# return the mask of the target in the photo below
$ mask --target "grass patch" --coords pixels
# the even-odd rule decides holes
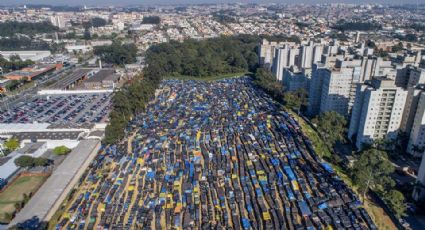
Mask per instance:
[[[242,76],[248,74],[247,72],[238,72],[240,73],[235,73],[221,74],[210,76],[204,76],[198,77],[181,75],[177,76],[167,76],[163,78],[166,80],[174,79],[181,80],[191,80],[210,81],[214,81],[223,79],[227,78],[236,77]]]
[[[301,127],[302,131],[308,136],[311,141],[315,151],[318,156],[322,158],[328,158],[332,157],[332,153],[331,152],[327,146],[320,137],[318,133],[302,118],[297,114],[292,111],[287,111],[290,113],[292,117],[294,117]]]
[[[38,190],[38,189],[44,182],[48,178],[45,176],[22,176],[15,181],[5,190],[0,194],[0,222],[7,223],[11,220],[6,218],[7,213],[13,213],[15,210],[15,203],[23,202],[23,195],[26,194],[33,193]]]
[[[390,218],[381,207],[377,205],[372,201],[368,199],[362,202],[364,203],[364,207],[369,214],[370,214],[378,229],[391,230],[396,230],[397,228]]]

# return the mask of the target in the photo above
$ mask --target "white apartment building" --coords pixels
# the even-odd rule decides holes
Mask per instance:
[[[296,44],[293,42],[270,42],[265,39],[263,39],[263,40],[259,47],[259,51],[260,65],[270,68],[272,67],[276,52],[276,49],[285,46],[283,45],[288,45],[292,46]]]
[[[423,157],[423,156],[425,149],[425,91],[422,91],[419,96],[419,99],[416,107],[416,111],[411,129],[410,136],[407,149],[407,152],[419,157]]]
[[[312,68],[313,60],[313,52],[314,44],[312,41],[307,44],[301,46],[300,49],[300,54],[299,56],[297,65],[299,69],[306,68]]]
[[[273,62],[272,71],[278,81],[282,81],[284,72],[284,68],[285,69],[290,67],[289,62],[289,58],[290,50],[289,46],[285,45],[284,47],[276,49],[276,52],[275,57]]]
[[[51,21],[52,25],[58,27],[60,29],[66,28],[65,27],[65,22],[63,16],[59,15],[54,15],[56,16],[51,16],[50,19],[50,23]]]
[[[352,112],[349,130],[348,137],[352,139],[356,138],[356,147],[360,150],[363,146],[363,144],[371,144],[374,140],[385,139],[385,138],[392,139],[396,138],[402,121],[403,111],[405,106],[407,91],[394,85],[394,80],[386,78],[381,78],[379,79],[374,79],[366,84],[358,84],[354,106]]]
[[[321,96],[320,113],[331,111],[335,111],[341,114],[341,115],[348,116],[349,110],[350,90],[352,82],[353,70],[352,68],[342,68],[338,69],[334,68],[333,70],[326,69],[323,76],[322,91]]]
[[[419,86],[417,87],[411,87],[407,89],[406,103],[404,108],[403,117],[400,129],[407,134],[410,134],[414,121],[418,106],[419,99],[421,95],[421,93],[425,91],[424,86],[420,87]]]

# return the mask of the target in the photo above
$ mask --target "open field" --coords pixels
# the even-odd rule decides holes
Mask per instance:
[[[19,202],[23,201],[23,194],[34,193],[43,183],[47,178],[46,176],[22,176],[15,181],[4,191],[0,193],[0,222],[10,222],[6,217],[6,213],[11,213],[15,211],[15,203],[19,203]]]

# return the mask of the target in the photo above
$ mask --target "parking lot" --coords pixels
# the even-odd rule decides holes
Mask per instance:
[[[65,123],[95,123],[104,122],[107,118],[110,107],[111,93],[99,93],[97,94],[81,94],[59,95],[35,96],[25,101],[12,106],[6,110],[0,111],[0,123],[33,123],[33,122],[58,124]]]
[[[295,120],[282,110],[265,94],[254,87],[249,78],[237,78],[212,82],[167,80],[163,82],[156,98],[150,102],[146,112],[133,120],[131,125],[136,132],[129,140],[131,144],[127,150],[122,146],[111,146],[101,151],[80,180],[80,185],[66,205],[65,211],[58,220],[57,229],[185,229],[189,228],[208,229],[377,229],[356,195],[334,174],[332,168],[317,157],[309,140],[304,136]]]

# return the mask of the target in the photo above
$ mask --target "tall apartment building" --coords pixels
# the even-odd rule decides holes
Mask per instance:
[[[275,53],[276,51],[275,57],[273,62],[272,71],[278,81],[282,81],[284,72],[285,69],[290,67],[290,54],[291,50],[289,46],[287,45],[284,46],[284,47],[276,49]]]
[[[54,15],[56,16],[50,16],[50,21],[54,27],[55,26],[61,29],[65,28],[65,22],[63,16],[59,15]]]
[[[396,138],[402,121],[403,112],[405,105],[407,93],[404,89],[395,86],[394,80],[386,78],[376,78],[364,84],[358,84],[356,92],[356,97],[352,111],[348,136],[351,140],[356,139],[356,148],[361,149],[363,144],[371,144],[374,140],[385,139],[385,138],[392,139]]]
[[[319,62],[320,63],[313,64],[312,72],[309,86],[308,91],[309,95],[308,100],[307,112],[309,116],[315,116],[319,114],[321,101],[322,89],[323,79],[327,69],[325,65],[324,64]]]
[[[291,67],[293,68],[287,69],[285,70],[283,80],[283,85],[285,90],[290,91],[295,91],[299,89],[305,89],[307,92],[309,85],[309,78],[308,78],[306,73],[303,71],[298,70],[296,67]]]
[[[422,91],[418,97],[419,97],[418,101],[416,105],[416,111],[411,129],[410,135],[409,136],[409,140],[407,148],[407,152],[419,157],[423,157],[423,155],[425,151],[425,91]]]
[[[335,55],[337,54],[340,47],[339,46],[339,42],[336,40],[335,40],[330,43],[330,44],[325,46],[323,50],[323,54],[330,55]]]
[[[322,90],[321,94],[320,113],[331,111],[335,111],[345,116],[348,116],[349,112],[350,90],[352,82],[353,70],[352,68],[334,68],[332,70],[327,68],[323,74]]]
[[[313,54],[314,44],[311,40],[308,44],[305,44],[300,47],[300,52],[297,65],[299,69],[306,68],[311,68],[313,63]]]
[[[419,99],[421,95],[421,93],[425,91],[425,85],[419,85],[416,87],[411,87],[407,89],[406,104],[404,109],[402,123],[400,129],[408,135],[411,131],[414,121],[418,106]]]
[[[425,84],[425,69],[417,67],[410,67],[412,68],[409,73],[407,81],[407,88],[411,87],[415,87],[418,84]]]
[[[265,39],[263,39],[263,40],[259,47],[259,57],[260,65],[270,68],[273,66],[274,57],[275,59],[276,49],[277,49],[284,46],[285,45],[295,45],[295,43],[293,42],[270,42]]]

